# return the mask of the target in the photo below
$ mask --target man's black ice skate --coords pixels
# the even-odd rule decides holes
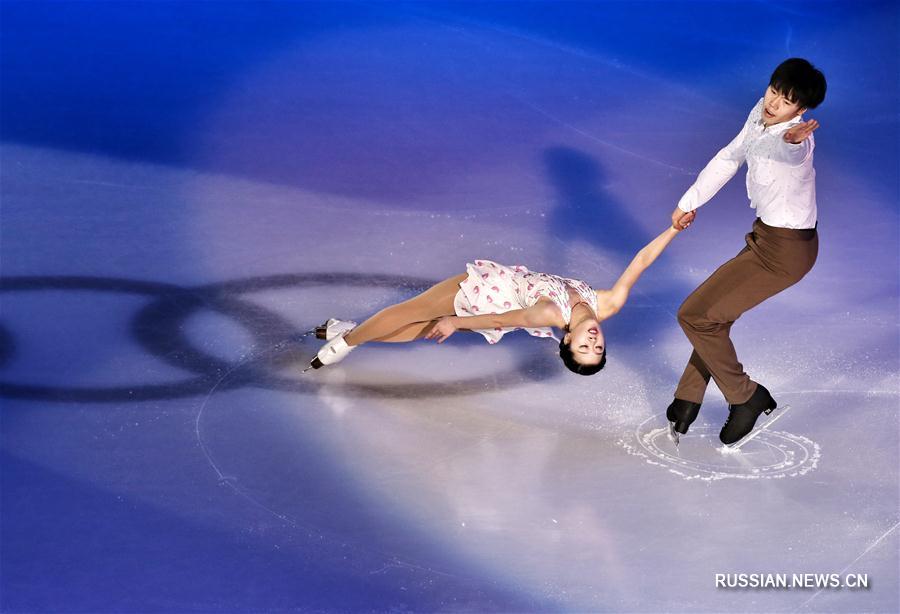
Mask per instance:
[[[667,409],[666,415],[669,422],[669,435],[673,442],[678,446],[681,434],[686,434],[690,426],[696,419],[700,410],[701,404],[675,398]]]
[[[729,415],[720,433],[720,439],[723,444],[728,445],[734,444],[750,433],[753,429],[759,416],[764,413],[768,415],[777,407],[777,403],[771,396],[768,390],[762,384],[757,384],[757,388],[749,400],[743,404],[729,405]]]

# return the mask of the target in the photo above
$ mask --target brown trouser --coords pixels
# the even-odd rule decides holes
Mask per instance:
[[[675,398],[698,403],[702,401],[711,376],[730,405],[748,402],[757,386],[745,372],[729,336],[731,326],[745,312],[799,281],[811,270],[818,253],[818,237],[816,229],[788,229],[769,226],[757,218],[750,233],[746,234],[746,246],[738,255],[721,266],[683,302],[678,313],[678,320],[694,349],[676,390]]]

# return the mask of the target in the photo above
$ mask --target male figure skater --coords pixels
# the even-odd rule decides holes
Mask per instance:
[[[741,252],[719,268],[685,300],[678,311],[678,320],[694,349],[675,392],[675,398],[666,413],[674,432],[684,434],[697,416],[711,376],[729,403],[729,415],[720,433],[720,441],[731,445],[750,433],[762,412],[770,413],[777,405],[767,389],[746,374],[729,337],[731,326],[745,312],[797,282],[810,271],[817,257],[818,245],[813,152],[815,145],[812,133],[820,126],[816,120],[802,121],[803,112],[817,107],[824,99],[827,85],[823,74],[804,59],[791,58],[776,67],[763,98],[752,109],[740,133],[709,162],[679,202],[671,217],[674,225],[685,226],[687,215],[709,201],[746,161],[748,168],[746,183],[751,206],[758,214]]]

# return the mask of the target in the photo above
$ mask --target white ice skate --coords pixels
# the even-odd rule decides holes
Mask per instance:
[[[330,320],[316,330],[317,338],[321,329],[323,334],[328,340],[320,349],[304,372],[310,369],[318,369],[324,366],[334,364],[344,359],[355,347],[347,344],[344,338],[357,324],[353,322],[334,320]]]
[[[318,339],[330,340],[337,336],[342,335],[356,327],[358,323],[351,321],[345,321],[331,318],[321,325],[316,327],[315,334]]]

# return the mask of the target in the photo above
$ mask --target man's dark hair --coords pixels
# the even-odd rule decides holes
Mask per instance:
[[[569,344],[567,344],[562,340],[560,340],[559,347],[559,353],[562,360],[566,367],[573,372],[580,375],[593,375],[602,369],[606,363],[606,348],[604,347],[599,363],[592,365],[585,365],[577,362],[574,357]]]
[[[797,58],[790,58],[779,65],[772,74],[769,85],[782,94],[790,101],[798,103],[801,108],[814,109],[824,101],[827,86],[824,74],[805,59]]]

